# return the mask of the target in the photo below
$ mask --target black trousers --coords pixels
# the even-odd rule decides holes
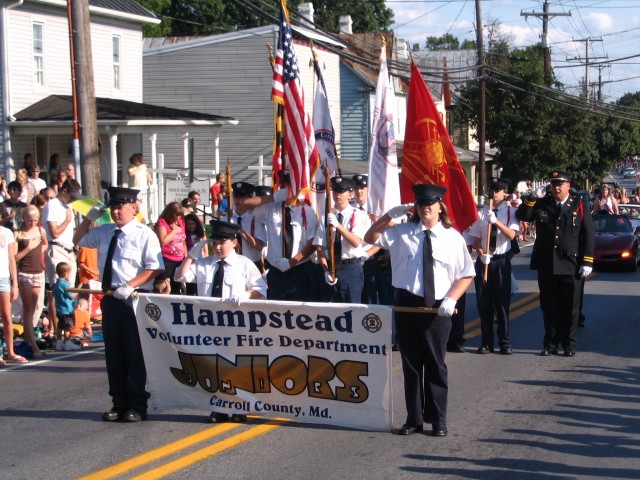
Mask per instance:
[[[406,423],[412,425],[420,425],[427,423],[447,425],[448,380],[448,373],[445,361],[447,339],[451,328],[451,317],[441,317],[437,315],[414,313],[405,313],[397,312],[396,317],[396,327],[402,361],[407,415]],[[424,305],[424,297],[416,296],[405,290],[397,289],[395,305],[415,307]]]
[[[457,312],[451,318],[451,329],[447,343],[447,346],[452,348],[457,346],[461,346],[465,344],[464,333],[465,316],[466,306],[466,299],[467,295],[465,291],[456,303]]]
[[[121,410],[133,409],[141,413],[147,413],[147,401],[150,395],[145,389],[146,383],[146,370],[134,311],[130,303],[105,295],[102,301],[102,307],[103,315],[102,326],[105,348],[105,356],[109,385],[109,394],[112,398],[113,407]]]
[[[267,274],[268,298],[270,300],[313,301],[310,287],[310,283],[313,267],[312,261],[296,265],[285,272],[282,272],[271,265]],[[307,265],[310,262],[312,265]]]
[[[548,272],[538,271],[538,282],[540,294],[540,303],[543,315],[545,333],[542,348],[557,349],[560,344],[564,350],[575,350],[576,344],[577,329],[580,311],[580,298],[583,286],[583,280],[576,275],[555,275]]]
[[[363,265],[363,269],[364,281],[361,298],[361,303],[366,304],[378,304],[378,297],[376,283],[376,279],[378,275],[379,264],[375,254],[366,260]]]
[[[485,265],[478,259],[475,265],[476,275],[474,279],[477,299],[477,306],[481,321],[482,345],[492,347],[494,346],[494,316],[497,317],[497,334],[500,347],[511,347],[511,342],[509,336],[509,314],[511,295],[511,263],[508,258],[503,257],[489,262],[487,280],[486,284],[483,279]]]

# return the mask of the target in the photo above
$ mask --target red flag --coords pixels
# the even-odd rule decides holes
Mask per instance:
[[[294,48],[293,39],[289,23],[285,0],[281,0],[280,31],[276,55],[272,88],[272,99],[284,107],[282,131],[284,135],[283,149],[282,153],[285,161],[284,167],[289,169],[292,191],[294,198],[303,193],[309,199],[311,191],[310,183],[319,165],[319,158],[316,145],[314,132],[310,117],[304,107],[304,93]]]
[[[412,186],[416,184],[439,184],[447,188],[444,201],[448,208],[450,217],[458,231],[462,232],[478,218],[476,204],[446,128],[420,72],[416,65],[412,63],[409,95],[407,101],[407,115],[403,162],[400,182],[402,203],[406,203],[414,201]]]

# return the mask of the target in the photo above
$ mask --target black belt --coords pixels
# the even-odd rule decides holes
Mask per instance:
[[[361,267],[363,264],[362,260],[359,258],[353,258],[351,259],[340,260],[339,262],[336,262],[336,269],[338,270],[344,265],[356,264],[360,264]]]
[[[496,254],[492,255],[491,260],[491,261],[503,259],[508,257],[508,252],[504,254]]]
[[[74,249],[73,248],[69,249],[69,248],[60,243],[55,241],[53,241],[49,242],[53,245],[63,248],[66,252],[71,253],[73,253]]]

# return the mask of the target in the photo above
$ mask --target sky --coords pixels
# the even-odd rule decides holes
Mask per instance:
[[[590,69],[590,83],[596,82],[601,74],[603,101],[612,103],[626,93],[640,92],[640,0],[549,0],[549,13],[571,13],[571,16],[556,16],[550,20],[548,32],[552,55],[552,65],[556,76],[567,88],[568,93],[580,94],[580,83],[585,77],[586,44],[589,43],[589,58],[594,62],[610,62],[599,69],[594,64]],[[407,40],[410,46],[418,42],[422,50],[428,36],[442,36],[448,32],[461,40],[468,39],[475,40],[476,9],[474,0],[386,0],[387,7],[393,10],[395,23],[391,26],[397,38]],[[504,33],[508,35],[513,47],[526,47],[539,42],[542,31],[542,17],[523,17],[520,13],[543,13],[544,0],[481,0],[482,19],[485,26],[491,20],[498,20]],[[617,60],[630,56],[637,56],[624,60]],[[487,41],[485,28],[485,50]]]

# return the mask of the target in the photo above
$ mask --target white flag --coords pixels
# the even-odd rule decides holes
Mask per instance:
[[[395,98],[393,87],[390,83],[386,57],[386,46],[382,45],[380,57],[380,71],[376,91],[376,103],[373,118],[369,162],[368,211],[379,218],[392,207],[400,204],[400,190],[393,115],[395,108]]]
[[[316,59],[314,59],[314,67],[317,77],[317,84],[314,103],[313,118],[313,124],[316,144],[320,160],[320,168],[317,169],[315,180],[316,184],[325,184],[325,175],[324,168],[328,166],[329,177],[334,177],[338,169],[337,164],[335,144],[335,134],[331,118],[328,99],[321,70]],[[312,193],[315,193],[316,205],[312,205],[319,217],[323,216],[325,211],[326,189],[322,189],[312,186]]]

